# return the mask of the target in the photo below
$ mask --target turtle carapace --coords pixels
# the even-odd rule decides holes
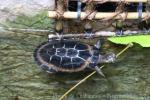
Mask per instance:
[[[115,61],[115,54],[111,53],[112,54],[101,55],[99,50],[100,46],[99,47],[100,43],[99,41],[93,46],[77,41],[73,40],[55,40],[51,41],[45,42],[38,46],[34,53],[34,56],[35,60],[40,67],[44,70],[49,73],[64,72],[75,72],[82,71],[86,69],[94,69],[99,73],[104,76],[99,67],[97,67],[97,64],[100,63],[110,63]]]

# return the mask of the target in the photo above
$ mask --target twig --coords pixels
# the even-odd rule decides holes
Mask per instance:
[[[85,82],[85,81],[96,73],[96,71],[93,71],[93,72],[84,78],[71,88],[57,100],[61,100],[65,97],[78,86],[82,83]],[[126,50],[132,46],[134,45],[131,43],[130,43],[126,46],[128,47],[126,47],[116,55],[116,57],[120,56],[120,55],[126,51]],[[101,66],[103,69],[104,66],[105,65]]]

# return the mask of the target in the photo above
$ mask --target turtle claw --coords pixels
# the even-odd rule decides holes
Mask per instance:
[[[117,30],[116,33],[117,36],[122,36],[123,34],[123,30]]]
[[[56,37],[57,36],[59,40],[62,40],[63,36],[62,34],[56,33]]]
[[[103,66],[99,68],[98,66],[95,66],[95,69],[97,73],[104,77],[105,77],[105,76],[101,69],[103,68]]]
[[[94,36],[93,32],[85,32],[85,38],[88,39],[93,38],[93,34]]]

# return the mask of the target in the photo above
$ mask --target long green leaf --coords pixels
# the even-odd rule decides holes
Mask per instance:
[[[118,37],[112,37],[108,38],[108,40],[114,43],[119,44],[124,44],[125,45],[132,42],[133,43],[137,43],[141,45],[143,47],[150,47],[150,35],[140,35],[138,36],[132,36]]]

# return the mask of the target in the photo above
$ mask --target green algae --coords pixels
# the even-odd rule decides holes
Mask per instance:
[[[52,25],[54,22],[52,19],[48,18],[47,13],[46,11],[41,11],[40,13],[34,16],[30,16],[22,15],[21,14],[16,17],[16,19],[11,21],[12,20],[7,20],[5,24],[6,27],[22,28],[27,28],[42,29],[50,29],[54,26]]]

